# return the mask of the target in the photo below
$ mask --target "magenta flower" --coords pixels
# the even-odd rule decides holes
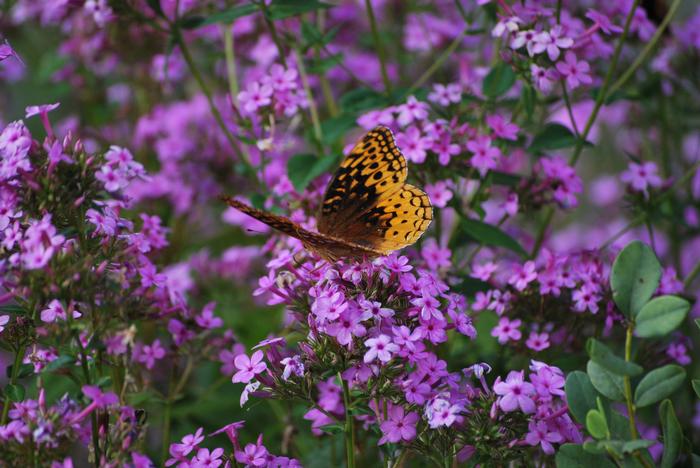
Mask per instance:
[[[263,360],[263,353],[261,350],[254,352],[250,358],[245,354],[237,355],[234,361],[236,368],[240,370],[232,377],[232,383],[249,383],[256,375],[261,373],[267,369],[267,365]]]
[[[5,327],[9,321],[10,320],[10,316],[8,315],[0,315],[0,332],[1,334],[3,330],[4,332]]]
[[[460,85],[456,83],[452,83],[447,85],[439,84],[434,84],[432,92],[428,94],[428,100],[446,107],[452,103],[460,103],[462,96],[462,91]]]
[[[449,427],[457,420],[459,414],[463,409],[460,405],[451,403],[447,400],[442,398],[435,398],[426,405],[425,410],[425,414],[430,427],[434,429],[442,426]]]
[[[280,362],[284,367],[282,377],[283,380],[287,381],[292,375],[300,377],[304,375],[304,370],[305,368],[300,356],[298,355],[293,355],[295,356],[283,358]]]
[[[486,116],[486,122],[496,136],[500,138],[513,141],[517,140],[517,135],[519,128],[515,123],[507,122],[505,118],[497,114]]]
[[[428,320],[432,317],[439,319],[443,319],[443,315],[438,308],[440,304],[439,300],[435,298],[431,291],[424,288],[421,291],[421,297],[418,297],[411,300],[412,304],[420,308],[420,312],[422,320]]]
[[[428,104],[419,101],[412,95],[407,98],[407,100],[405,104],[398,106],[397,110],[399,114],[397,121],[402,127],[410,124],[415,121],[420,121],[426,119],[428,115]]]
[[[555,70],[542,67],[532,64],[530,67],[533,82],[534,86],[544,93],[550,92],[552,88],[557,79],[557,74]]]
[[[382,306],[381,302],[375,301],[371,301],[364,299],[360,299],[358,303],[362,312],[361,318],[363,321],[371,319],[378,321],[384,318],[388,318],[393,317],[395,313],[392,309],[383,307]]]
[[[223,464],[221,458],[224,453],[224,448],[216,448],[211,451],[205,448],[200,448],[197,452],[196,456],[193,459],[193,465],[198,467],[205,468],[217,468]]]
[[[593,21],[595,25],[605,33],[609,35],[622,33],[623,29],[622,27],[615,25],[610,21],[609,16],[599,12],[593,9],[589,9],[585,16],[589,19]]]
[[[479,174],[483,177],[487,174],[488,171],[496,168],[502,152],[496,147],[491,146],[491,138],[486,135],[481,135],[467,143],[467,149],[474,154],[470,159],[471,165],[478,170]]]
[[[528,427],[529,431],[524,440],[531,446],[541,445],[544,452],[549,455],[554,454],[554,448],[551,443],[561,443],[564,439],[560,433],[555,431],[550,431],[546,422],[542,421],[530,421]]]
[[[223,326],[223,320],[219,317],[215,316],[213,312],[216,304],[213,302],[206,304],[200,315],[196,316],[195,319],[196,323],[201,327],[207,329],[212,329],[217,328]]]
[[[422,135],[421,131],[415,126],[410,126],[403,132],[397,134],[396,136],[397,144],[407,159],[412,162],[419,164],[423,163],[425,160],[427,155],[427,151],[431,149],[432,143],[432,139],[426,136]]]
[[[526,346],[531,349],[538,352],[543,350],[549,348],[550,344],[549,339],[549,334],[544,332],[543,333],[539,333],[532,331],[529,337],[526,342]]]
[[[239,93],[237,98],[240,105],[244,111],[250,114],[254,113],[260,108],[267,106],[271,104],[271,98],[273,94],[273,88],[267,84],[260,85],[257,81],[249,84],[246,90]]]
[[[361,311],[355,307],[351,307],[344,310],[341,314],[338,319],[326,326],[326,331],[330,336],[334,336],[340,345],[346,346],[350,346],[354,337],[361,337],[365,335],[366,329],[361,323],[365,318]]]
[[[570,48],[574,42],[571,38],[565,37],[561,26],[556,26],[549,31],[550,32],[544,31],[538,34],[535,38],[536,43],[533,49],[535,53],[547,52],[549,59],[555,62],[559,57],[560,53],[560,49]]]
[[[510,340],[516,341],[520,339],[522,335],[519,329],[522,322],[520,319],[509,320],[507,317],[502,317],[499,321],[498,325],[492,329],[491,336],[496,337],[498,340],[499,344],[504,344]]]
[[[184,457],[198,448],[199,444],[204,441],[203,428],[199,427],[195,433],[186,435],[182,438],[180,443],[171,444],[169,451],[172,458],[166,461],[165,466],[170,466],[183,461]]]
[[[537,278],[536,267],[534,261],[527,261],[524,265],[515,267],[515,272],[508,280],[508,284],[512,285],[519,291],[524,290],[529,283],[533,281]]]
[[[381,334],[377,337],[366,340],[364,344],[368,349],[364,356],[364,362],[369,363],[377,359],[383,363],[389,362],[392,358],[392,355],[398,351],[399,349],[398,345],[394,344],[389,336]]]
[[[499,376],[493,386],[494,392],[500,396],[498,402],[500,407],[503,411],[510,412],[520,408],[521,411],[527,414],[534,412],[535,408],[535,404],[531,396],[535,395],[535,388],[531,383],[524,381],[524,371],[511,371],[508,375],[505,382],[501,381]]]
[[[146,345],[142,346],[138,355],[138,361],[145,364],[147,369],[152,369],[155,364],[155,361],[163,358],[166,353],[165,349],[161,345],[159,339],[155,339],[151,345]]]
[[[243,450],[235,450],[235,458],[239,463],[243,463],[247,466],[258,467],[267,466],[267,461],[268,451],[262,444],[262,435],[260,435],[256,444],[249,443]]]
[[[453,193],[450,187],[449,181],[440,180],[433,184],[426,184],[423,188],[428,195],[434,207],[444,208],[453,197]]]
[[[5,40],[4,43],[0,43],[0,62],[1,62],[9,57],[13,56],[21,61],[15,50],[11,46],[7,40]]]
[[[380,445],[387,442],[396,443],[402,441],[410,441],[414,439],[416,435],[416,425],[419,418],[418,414],[414,412],[405,413],[404,408],[400,405],[390,405],[388,412],[388,419],[384,421],[380,424],[380,428],[383,434],[378,443]]]
[[[640,192],[646,193],[649,187],[658,187],[662,185],[662,180],[658,174],[658,169],[655,163],[650,161],[639,164],[632,162],[629,165],[627,170],[620,175],[620,179],[631,186],[633,190]]]
[[[445,133],[432,140],[433,142],[431,150],[437,154],[439,163],[444,166],[448,164],[453,156],[460,153],[460,149],[459,145],[451,142],[451,136],[449,133]]]
[[[589,64],[583,60],[579,61],[574,53],[569,51],[565,54],[564,61],[559,61],[556,65],[556,69],[566,81],[566,83],[570,89],[574,89],[578,87],[582,84],[588,84],[592,83],[592,79],[589,74],[590,68]]]
[[[59,107],[61,103],[53,103],[55,104],[35,105],[29,106],[24,109],[26,113],[25,118],[29,118],[33,116],[38,115],[41,117],[46,115],[49,112]]]

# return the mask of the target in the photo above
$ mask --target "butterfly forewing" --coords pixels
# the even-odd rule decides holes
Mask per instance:
[[[421,190],[405,183],[407,172],[406,160],[396,145],[392,132],[388,128],[380,126],[367,133],[357,144],[341,164],[326,192],[318,222],[319,232],[337,235],[386,253],[414,243],[428,227],[432,218],[432,208],[428,196]]]

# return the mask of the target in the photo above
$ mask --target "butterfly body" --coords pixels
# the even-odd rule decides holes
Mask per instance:
[[[300,240],[307,249],[330,261],[346,258],[355,260],[380,256],[414,243],[428,227],[432,219],[432,206],[428,197],[422,190],[405,182],[407,175],[407,166],[405,158],[396,145],[391,130],[380,125],[366,134],[343,161],[327,188],[318,218],[318,233],[303,228],[287,218],[256,209],[229,197],[222,197],[229,205],[253,217],[277,230]]]

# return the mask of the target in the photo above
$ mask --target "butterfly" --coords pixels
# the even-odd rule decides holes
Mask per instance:
[[[382,256],[412,244],[417,241],[430,225],[433,215],[433,209],[428,195],[421,189],[406,183],[407,165],[405,158],[396,144],[393,134],[388,127],[378,126],[366,134],[343,160],[327,188],[317,219],[318,232],[309,231],[287,218],[257,209],[230,197],[221,197],[229,205],[283,233],[300,240],[306,249],[329,261],[341,259],[357,260]]]

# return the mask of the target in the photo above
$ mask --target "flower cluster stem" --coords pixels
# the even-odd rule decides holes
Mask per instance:
[[[371,0],[365,0],[365,4],[370,25],[374,43],[378,53],[382,78],[385,90],[387,94],[391,93],[392,89],[391,83],[387,72],[385,51],[381,42]]]
[[[338,373],[338,377],[340,380],[342,387],[343,396],[345,411],[345,430],[347,468],[355,468],[355,453],[354,449],[355,445],[355,441],[354,418],[351,412],[350,405],[350,397],[349,386],[340,373]]]
[[[632,398],[631,380],[629,376],[625,375],[623,378],[624,388],[624,392],[628,413],[630,432],[630,437],[634,440],[638,439],[638,435],[635,420],[635,407]],[[625,345],[625,362],[631,362],[631,350],[634,322],[630,321],[627,327]]]
[[[15,357],[9,382],[10,385],[15,385],[17,381],[20,367],[26,351],[26,345],[21,345],[17,350]],[[0,419],[0,425],[5,425],[7,422],[8,413],[11,402],[9,395],[6,395],[3,404],[2,415]]]

